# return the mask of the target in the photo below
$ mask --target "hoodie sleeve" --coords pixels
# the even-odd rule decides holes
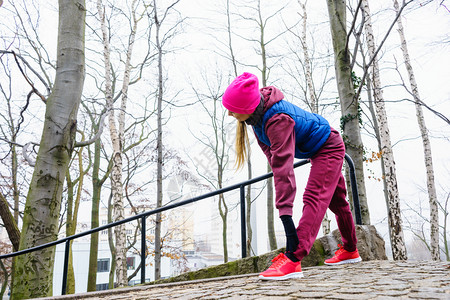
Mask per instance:
[[[264,145],[267,149],[262,148],[268,159],[273,171],[276,195],[276,199],[275,204],[280,216],[285,215],[292,215],[293,204],[296,192],[296,184],[293,166],[295,150],[295,134],[294,129],[295,121],[289,116],[285,114],[276,114],[267,121],[265,129],[267,135],[270,141],[271,146]]]

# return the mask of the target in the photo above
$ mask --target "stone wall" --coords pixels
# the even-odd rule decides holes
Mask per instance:
[[[356,225],[356,234],[358,242],[357,247],[363,261],[376,260],[387,260],[385,249],[385,242],[373,225]],[[333,256],[336,250],[338,250],[338,244],[342,243],[340,232],[336,229],[331,233],[316,240],[308,256],[303,259],[302,263],[302,267],[322,265],[324,260]]]

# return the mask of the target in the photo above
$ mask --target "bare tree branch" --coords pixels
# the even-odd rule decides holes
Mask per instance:
[[[36,166],[35,165],[35,161],[34,161],[29,157],[27,151],[28,153],[28,147],[33,144],[36,145],[38,145],[37,144],[30,142],[29,142],[25,144],[22,149],[22,154],[25,159],[29,164],[32,167]]]
[[[352,24],[349,30],[347,35],[345,49],[344,51],[347,52],[348,50],[348,48],[350,36],[353,30],[354,29],[358,14],[359,11],[361,6],[362,0],[359,0],[352,23]]]
[[[83,147],[89,145],[93,143],[98,139],[100,138],[103,132],[105,119],[108,114],[107,112],[104,112],[101,116],[99,124],[97,133],[90,139],[86,141],[78,142],[75,143],[74,147]]]
[[[397,20],[401,15],[405,7],[409,4],[415,0],[409,0],[407,3],[403,0],[402,4],[397,14],[381,42],[376,50],[374,54],[370,59],[368,63],[367,64],[362,77],[361,82],[364,82],[366,77],[369,72],[368,71],[374,60],[376,59],[379,52],[382,48],[390,33],[392,29],[397,22]],[[358,99],[361,93],[363,86],[364,85],[360,85],[357,92],[355,94],[355,99]]]
[[[35,93],[36,95],[40,97],[45,104],[47,100],[45,96],[36,89],[33,83],[28,77],[25,73],[18,60],[19,57],[24,63],[40,80],[46,87],[48,94],[50,94],[50,89],[46,83],[36,70],[34,70],[29,64],[21,55],[17,54],[13,51],[0,50],[0,53],[7,54],[12,54],[14,57],[17,65],[20,71],[27,82],[31,87],[32,89],[31,93]]]
[[[0,216],[3,221],[4,225],[7,230],[8,235],[12,244],[13,244],[14,251],[18,251],[19,247],[20,237],[20,232],[15,221],[13,216],[10,211],[8,203],[5,197],[0,192]]]

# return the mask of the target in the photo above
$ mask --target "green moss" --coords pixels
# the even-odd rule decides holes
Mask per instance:
[[[313,245],[313,246],[318,253],[323,257],[325,256],[325,250],[322,244],[323,243],[317,242],[316,241]]]

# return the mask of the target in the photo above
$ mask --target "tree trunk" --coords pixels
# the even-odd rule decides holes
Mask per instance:
[[[74,228],[73,220],[74,200],[74,185],[71,179],[69,170],[66,170],[67,196],[67,207],[66,230],[66,237],[72,235],[74,232],[73,228]],[[66,293],[69,294],[74,294],[75,290],[75,279],[73,265],[73,258],[72,249],[73,239],[70,243],[69,257],[68,262],[68,267]]]
[[[223,194],[219,194],[219,211],[222,221],[222,239],[223,249],[224,259],[224,263],[227,263],[229,258],[228,257],[228,253],[227,232],[227,222],[228,208],[225,202],[225,200]]]
[[[247,246],[247,256],[251,255],[252,248],[253,232],[251,224],[251,217],[252,219],[251,210],[252,201],[251,196],[251,185],[248,185],[246,195],[246,219],[247,237],[246,241],[247,243],[246,248]],[[230,2],[231,1],[227,0],[226,5],[227,9],[226,14],[227,12],[227,27],[228,41],[228,45],[230,52],[230,59],[232,63],[234,75],[236,77],[238,76],[237,65],[236,57],[235,56],[232,45],[231,19],[230,18]],[[247,178],[250,180],[252,176],[251,149],[249,148],[247,152]]]
[[[377,142],[378,149],[378,153],[382,153],[381,139],[380,134],[380,129],[377,121],[376,114],[374,106],[372,87],[372,82],[370,76],[366,76],[365,82],[361,82],[360,84],[365,84],[367,88],[367,92],[368,106],[371,117],[373,123],[373,127],[375,135]],[[389,199],[387,189],[387,185],[386,178],[382,175],[383,189],[383,193],[387,211],[388,216],[389,214]],[[365,51],[360,42],[359,46],[362,57],[363,69],[368,69],[368,67],[365,58]],[[382,174],[385,174],[385,166],[383,160],[384,160],[382,154],[380,157],[380,162],[381,170]],[[390,233],[388,230],[389,238],[390,242]]]
[[[94,149],[94,159],[92,177],[92,187],[93,191],[92,194],[91,217],[91,229],[99,227],[99,208],[101,192],[101,185],[99,185],[100,154],[101,146],[101,139],[95,140]],[[98,232],[91,234],[90,245],[89,266],[88,275],[87,290],[88,292],[96,290],[97,269],[98,253],[98,249],[99,233]]]
[[[115,288],[114,280],[114,276],[117,265],[116,258],[116,249],[114,243],[113,229],[112,228],[108,228],[108,242],[111,254],[111,263],[109,275],[108,289],[112,289]],[[108,223],[111,223],[113,220],[113,207],[112,200],[113,198],[111,193],[108,199]]]
[[[97,266],[98,258],[98,252],[99,234],[100,233],[96,232],[92,234],[91,233],[90,242],[89,267],[88,272],[87,290],[88,292],[92,291],[96,291],[97,274],[98,264]],[[95,228],[99,227],[99,215],[100,193],[100,189],[96,187],[93,191],[92,201],[91,216],[91,228]],[[94,185],[97,180],[93,181],[93,185]]]
[[[113,163],[110,179],[111,183],[112,202],[113,208],[113,221],[117,221],[124,218],[123,199],[122,168],[122,142],[117,127],[115,118],[113,98],[111,71],[110,51],[109,36],[107,31],[105,15],[102,0],[97,0],[97,8],[101,25],[105,71],[105,92],[106,104],[109,115],[108,119],[110,136],[113,149],[112,159]],[[126,279],[126,266],[125,227],[124,224],[114,227],[115,242],[114,249],[116,269],[117,273],[116,278],[118,285],[124,286],[124,277]]]
[[[10,153],[11,151],[11,185],[13,197],[13,219],[6,220],[4,219],[4,225],[6,230],[13,245],[13,250],[18,252],[20,239],[20,232],[17,225],[20,224],[19,216],[20,210],[20,193],[18,181],[18,156],[16,144],[17,140],[17,135],[21,125],[20,121],[15,125],[15,119],[12,112],[12,102],[11,93],[10,95],[5,97],[8,117],[7,121],[11,136]],[[1,215],[10,213],[9,208],[5,208],[0,214]],[[14,258],[12,260],[11,270],[14,270]],[[6,199],[0,199],[0,202],[4,200],[7,206],[5,207],[9,207]],[[11,75],[8,73],[9,81],[11,81]],[[5,274],[5,289],[7,279]],[[9,215],[4,218],[10,218],[12,216]],[[12,275],[10,281],[13,281]],[[4,198],[1,194],[0,197]]]
[[[78,159],[79,177],[75,181],[71,181],[70,170],[68,168],[66,178],[67,186],[68,204],[66,226],[66,236],[73,236],[76,232],[77,224],[79,207],[81,199],[81,196],[84,179],[84,176],[87,172],[87,170],[83,170],[83,159],[82,152],[83,148],[80,148],[77,154],[78,155]],[[66,294],[75,294],[75,276],[73,266],[73,254],[72,249],[73,239],[70,243],[70,248],[68,266],[67,287]],[[78,185],[75,193],[74,188],[77,182]]]
[[[432,159],[431,146],[421,104],[422,104],[419,93],[412,66],[411,64],[402,22],[401,17],[398,17],[397,22],[399,35],[401,42],[401,47],[405,63],[406,69],[408,73],[412,93],[415,103],[417,119],[422,138],[424,153],[424,160],[426,169],[427,185],[430,209],[430,236],[431,258],[434,260],[440,260],[439,241],[439,208],[438,208],[436,191],[434,177],[434,171]],[[399,6],[397,0],[394,0],[394,6],[397,13],[399,10]]]
[[[273,178],[268,178],[267,181],[267,223],[268,235],[270,250],[274,250],[277,249],[277,243],[274,226],[274,193]],[[263,66],[261,71],[262,75],[262,85],[264,88],[267,84],[267,62],[265,45],[264,40],[264,29],[265,28],[261,27],[261,35],[260,40],[261,48],[262,66]],[[267,162],[267,172],[272,172],[271,166]]]
[[[372,83],[370,79],[371,78],[367,78],[367,86],[368,102],[369,110],[371,114],[372,119],[374,123],[374,130],[377,142],[378,148],[379,153],[382,153],[381,139],[380,134],[380,128],[379,128],[373,103],[372,90]],[[386,177],[382,176],[383,187],[383,191],[387,212],[389,216],[389,198],[387,190],[388,190],[387,186]],[[386,174],[385,168],[384,159],[382,155],[380,156],[381,170],[382,174]],[[363,65],[365,69],[366,67],[365,61]],[[389,233],[389,239],[390,241],[390,231]]]
[[[164,166],[162,134],[163,136],[162,105],[164,96],[163,75],[163,56],[165,51],[164,46],[169,36],[163,33],[161,36],[161,28],[163,23],[169,12],[180,0],[174,0],[165,10],[161,17],[158,14],[157,1],[153,0],[153,15],[155,27],[155,45],[157,53],[158,71],[157,98],[157,176],[157,195],[156,208],[161,207],[163,202],[163,164]],[[162,245],[161,237],[162,223],[161,213],[157,213],[155,223],[155,280],[161,279],[161,261],[162,253],[161,249]]]
[[[226,12],[227,16],[227,25],[228,41],[228,45],[230,52],[230,59],[232,63],[234,74],[235,78],[236,77],[238,76],[237,65],[236,57],[235,56],[232,45],[232,34],[231,29],[230,10],[230,0],[227,0],[226,4],[227,10]]]
[[[117,120],[118,124],[117,130],[116,119],[113,109],[113,96],[111,76],[110,55],[110,48],[103,9],[102,1],[98,0],[97,5],[100,18],[103,37],[105,65],[105,91],[108,109],[110,114],[109,119],[110,136],[113,148],[113,155],[112,157],[113,163],[111,175],[111,187],[113,195],[113,199],[114,215],[113,219],[115,222],[124,218],[123,189],[122,175],[124,135],[125,125],[125,118],[128,95],[128,90],[130,78],[131,60],[137,27],[138,19],[136,16],[136,0],[131,3],[132,25],[131,29],[124,68],[123,84],[121,90],[122,97],[120,109]],[[118,287],[128,286],[127,273],[126,256],[127,250],[126,243],[125,224],[114,227],[115,240],[116,262],[116,276]]]
[[[307,19],[306,0],[304,4],[299,1],[299,3],[303,11],[302,16],[303,21],[302,24],[302,33],[300,41],[301,41],[304,58],[305,72],[305,76],[307,84],[307,88],[309,93],[309,97],[308,102],[311,108],[311,112],[318,114],[318,100],[316,96],[314,87],[312,74],[311,61],[309,55],[309,51],[307,43],[307,39],[306,35],[307,29]]]
[[[309,93],[309,99],[306,100],[309,105],[312,113],[318,114],[318,100],[315,93],[313,82],[311,63],[307,41],[306,33],[307,31],[307,19],[306,0],[304,4],[299,0],[299,3],[302,9],[302,34],[300,40],[302,47],[304,59],[305,71],[305,77],[307,85],[307,89]],[[331,221],[328,216],[327,211],[322,221],[322,231],[325,236],[330,233],[331,229],[330,227]]]
[[[43,131],[40,145],[24,211],[23,226],[19,249],[25,249],[56,240],[58,232],[58,226],[61,198],[65,174],[73,149],[76,130],[76,119],[81,98],[84,80],[85,67],[84,48],[85,18],[86,10],[84,1],[59,0],[59,19],[56,75],[53,90],[47,101]],[[53,268],[55,248],[52,247],[17,257],[16,261],[13,287],[11,299],[19,299],[52,296]]]
[[[381,145],[384,167],[386,172],[384,175],[386,179],[389,204],[389,210],[388,217],[390,234],[391,240],[392,252],[394,260],[407,260],[406,248],[404,240],[401,217],[400,202],[397,183],[395,164],[390,137],[389,129],[380,80],[378,63],[376,59],[373,59],[372,66],[372,79],[374,95],[375,107],[377,115],[377,119],[380,130]],[[368,50],[371,60],[374,58],[376,50],[372,27],[370,11],[367,0],[362,0],[362,12],[365,19],[365,28]]]
[[[343,138],[346,146],[346,150],[354,162],[357,180],[358,192],[360,202],[362,223],[367,225],[370,224],[370,218],[367,201],[364,176],[363,153],[363,147],[359,125],[360,119],[360,109],[358,99],[355,99],[355,93],[353,84],[350,57],[346,44],[347,40],[346,23],[346,1],[342,0],[327,0],[330,22],[335,61],[335,68],[338,91],[341,107],[341,128],[343,132]],[[348,193],[350,200],[352,193]]]
[[[100,138],[95,141],[94,148],[94,158],[92,176],[92,191],[91,225],[91,229],[99,227],[99,208],[101,196],[101,189],[109,174],[111,166],[111,162],[103,178],[99,178],[99,174],[101,157],[100,158],[101,150],[101,140]],[[96,291],[97,268],[98,254],[98,249],[99,233],[97,232],[92,234],[91,235],[90,244],[89,267],[88,276],[87,291]],[[98,126],[94,126],[95,131],[97,132],[99,127]]]
[[[439,205],[441,209],[444,214],[443,225],[442,227],[443,237],[444,252],[447,261],[450,261],[450,253],[449,244],[450,244],[447,237],[447,232],[448,225],[447,227],[448,222],[449,214],[448,206],[450,197],[450,193],[447,193],[447,197],[443,205]]]
[[[270,248],[271,251],[276,249],[278,248],[277,243],[274,226],[274,207],[273,186],[273,180],[274,179],[271,178],[267,179],[267,224],[268,236]],[[269,164],[267,164],[267,172],[272,172],[272,170]]]
[[[252,220],[251,210],[252,208],[251,185],[247,185],[246,200],[246,229],[247,235],[246,242],[247,256],[253,256],[251,255],[252,248],[252,246],[253,232],[251,224]],[[248,158],[247,164],[248,178],[249,180],[252,179],[252,166],[250,157],[251,153],[250,149],[248,149],[248,154],[247,158]]]
[[[12,160],[12,170],[11,168],[12,174],[13,195],[14,203],[14,213],[13,213],[16,224],[20,223],[19,222],[19,197],[20,193],[17,181],[18,164],[16,146],[12,144],[11,148]],[[15,134],[14,132],[13,142],[17,141],[16,140]],[[15,128],[12,125],[11,129]]]
[[[162,59],[163,53],[160,41],[160,32],[161,24],[158,18],[158,14],[156,6],[156,0],[154,0],[154,14],[156,29],[156,45],[158,53],[158,83],[157,90],[158,88],[157,99],[157,200],[156,207],[158,208],[162,206],[163,199],[162,184],[163,179],[162,176],[163,154],[162,145],[162,111],[163,89]],[[156,213],[155,230],[155,280],[161,279],[161,220],[161,213]]]
[[[3,275],[0,292],[0,299],[3,299],[3,296],[8,286],[9,280],[9,275],[8,271],[5,266],[2,260],[0,260],[0,273],[3,273]],[[0,5],[1,7],[1,2]]]

